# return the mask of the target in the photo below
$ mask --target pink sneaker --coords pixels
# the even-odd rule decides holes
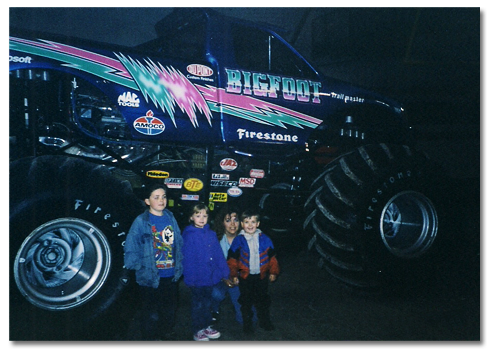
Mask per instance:
[[[210,339],[218,339],[221,335],[219,331],[215,330],[209,326],[209,327],[203,330],[205,336]]]
[[[193,337],[195,341],[209,341],[209,338],[206,336],[204,328],[203,330],[198,331]]]

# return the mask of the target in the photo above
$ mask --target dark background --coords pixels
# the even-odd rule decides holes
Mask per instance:
[[[290,248],[280,242],[276,245],[283,249],[283,275],[271,289],[273,296],[273,315],[278,331],[256,333],[254,340],[480,340],[480,249],[480,127],[484,124],[480,119],[480,72],[480,34],[482,14],[479,8],[215,8],[220,12],[227,15],[270,24],[279,27],[283,36],[323,73],[382,93],[398,100],[405,105],[417,135],[419,147],[440,164],[448,177],[444,185],[450,192],[451,235],[457,239],[447,243],[446,255],[439,257],[442,263],[437,273],[420,279],[420,285],[409,286],[401,295],[389,297],[369,297],[350,293],[323,271],[315,267],[316,255],[303,250],[292,253]],[[104,42],[133,46],[155,38],[154,24],[171,12],[171,8],[9,8],[9,18],[11,26],[71,35]],[[223,340],[247,340],[229,316],[222,325]],[[186,330],[189,303],[183,301],[180,340],[190,340]],[[127,340],[127,334],[123,332],[119,340]],[[184,289],[182,293],[184,301],[189,292]],[[91,334],[86,339],[95,339],[97,335]],[[231,310],[231,305],[224,305],[225,310]]]

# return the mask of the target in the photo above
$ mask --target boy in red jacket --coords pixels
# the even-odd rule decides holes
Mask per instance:
[[[239,285],[240,293],[239,301],[243,318],[243,326],[244,332],[248,334],[253,333],[252,318],[253,317],[252,306],[256,307],[260,327],[269,331],[275,329],[270,319],[270,311],[271,299],[268,293],[268,284],[275,281],[280,271],[273,244],[269,237],[258,228],[260,224],[260,216],[257,212],[248,210],[242,213],[241,218],[241,225],[242,229],[240,233],[234,240],[228,253],[228,258],[227,262],[230,269],[230,276],[233,282]]]

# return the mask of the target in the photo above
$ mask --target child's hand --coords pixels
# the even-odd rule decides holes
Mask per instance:
[[[274,282],[276,280],[277,276],[274,274],[270,274],[269,276],[269,280],[270,282]]]
[[[234,287],[235,286],[233,282],[231,280],[227,279],[223,279],[223,282],[230,288]]]
[[[232,277],[232,281],[235,286],[237,286],[239,284],[239,280],[238,277],[234,277],[233,279]]]

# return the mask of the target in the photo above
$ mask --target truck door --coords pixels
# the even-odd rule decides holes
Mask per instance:
[[[221,96],[224,122],[223,132],[227,142],[245,146],[253,144],[296,145],[302,147],[312,129],[316,128],[321,122],[319,117],[321,101],[320,92],[322,87],[316,72],[288,45],[271,32],[238,24],[233,24],[231,30],[233,45],[234,64],[221,68],[223,92]]]

